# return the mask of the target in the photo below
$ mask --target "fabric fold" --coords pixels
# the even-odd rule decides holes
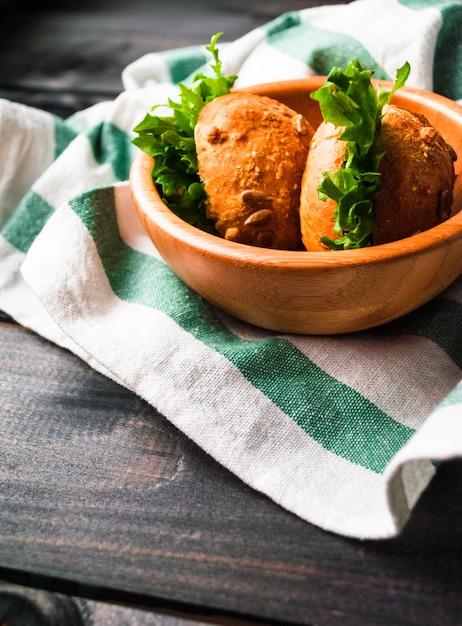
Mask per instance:
[[[92,367],[142,397],[209,454],[248,484],[299,517],[328,531],[360,539],[380,539],[396,536],[407,522],[415,504],[442,461],[462,456],[461,404],[462,278],[420,310],[378,329],[336,337],[278,335],[245,324],[217,310],[184,285],[166,265],[143,230],[134,209],[127,180],[134,152],[132,129],[154,104],[161,104],[178,93],[177,81],[188,81],[197,70],[206,71],[207,51],[199,46],[148,55],[128,66],[123,75],[125,90],[116,100],[98,104],[65,120],[7,101],[0,101],[0,154],[8,165],[0,176],[0,308],[39,334],[78,355]],[[386,79],[407,59],[412,65],[411,85],[432,90],[462,102],[462,66],[459,56],[462,28],[462,5],[458,2],[426,0],[358,0],[346,5],[332,5],[288,13],[232,42],[223,45],[224,70],[239,74],[239,86],[326,73],[332,65],[345,65],[352,57],[373,68],[377,77]]]

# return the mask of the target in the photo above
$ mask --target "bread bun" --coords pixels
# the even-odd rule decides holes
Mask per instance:
[[[301,244],[299,216],[298,212],[301,182],[313,129],[301,115],[274,99],[245,92],[236,92],[216,98],[203,107],[196,124],[195,135],[199,176],[204,183],[207,196],[207,216],[214,221],[217,230],[225,239],[257,246],[284,249],[297,249]]]
[[[335,239],[339,236],[334,231],[335,220],[334,214],[336,207],[335,201],[329,198],[325,201],[320,199],[318,193],[318,186],[324,178],[324,172],[334,172],[341,168],[344,164],[346,149],[346,142],[338,139],[345,127],[335,127],[331,122],[322,122],[314,133],[307,158],[306,166],[302,180],[299,217],[300,221],[302,241],[305,248],[310,251],[328,250],[329,248],[321,242],[321,237],[326,236],[331,239]]]
[[[378,149],[386,151],[379,167],[382,190],[376,194],[374,204],[375,227],[373,237],[373,245],[394,241],[428,229],[442,222],[450,216],[453,199],[453,189],[455,181],[454,164],[456,154],[426,117],[393,105],[384,106]],[[326,202],[319,199],[317,189],[323,178],[323,171],[334,172],[343,165],[347,142],[338,139],[344,129],[323,121],[312,140],[302,184],[300,211],[301,230],[303,243],[308,250],[329,250],[320,240],[323,235],[335,240],[339,235],[333,232],[335,221],[333,215],[337,204],[329,198]]]
[[[386,151],[380,166],[382,190],[375,196],[375,227],[373,243],[380,244],[406,237],[433,227],[450,217],[453,200],[453,190],[455,181],[454,164],[457,156],[436,129],[432,127],[426,117],[389,104],[385,109],[380,132],[381,143]]]

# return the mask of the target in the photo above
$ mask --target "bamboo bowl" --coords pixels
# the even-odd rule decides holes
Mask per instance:
[[[372,328],[403,316],[427,302],[451,284],[462,272],[462,175],[457,178],[452,218],[429,230],[395,242],[358,250],[317,252],[272,250],[235,243],[204,232],[188,224],[171,212],[158,195],[151,177],[152,159],[140,151],[131,163],[130,182],[133,199],[142,224],[161,255],[174,272],[190,287],[218,308],[246,322],[278,332],[305,334],[338,334]],[[462,170],[462,107],[447,99],[429,92],[404,87],[393,98],[394,103],[425,115],[458,153],[456,173]],[[303,114],[316,126],[321,120],[317,102],[307,95],[325,83],[324,76],[256,86],[246,90],[278,99]]]

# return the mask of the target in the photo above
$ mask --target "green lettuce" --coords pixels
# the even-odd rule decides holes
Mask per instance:
[[[384,154],[377,146],[383,107],[388,103],[395,92],[404,85],[410,73],[410,66],[407,62],[397,70],[395,82],[390,92],[381,85],[375,90],[371,81],[373,71],[362,68],[358,60],[352,60],[344,72],[339,67],[333,67],[328,76],[324,85],[310,96],[318,101],[324,120],[333,124],[337,127],[344,126],[340,139],[346,142],[346,153],[344,167],[335,172],[323,172],[324,177],[318,188],[318,196],[324,200],[331,197],[336,203],[334,232],[340,236],[333,240],[327,237],[322,237],[322,242],[332,249],[338,250],[365,247],[372,245],[374,226],[374,196],[381,189],[379,167]]]
[[[179,83],[179,101],[169,99],[167,105],[168,113],[164,115],[146,114],[145,118],[133,129],[137,136],[132,140],[135,145],[155,159],[152,176],[160,195],[172,211],[188,222],[200,228],[214,232],[214,225],[206,216],[205,202],[206,198],[204,186],[199,177],[194,131],[199,114],[203,106],[215,98],[229,93],[238,76],[232,75],[224,75],[217,46],[217,42],[222,33],[217,33],[211,39],[210,43],[206,48],[212,55],[210,66],[213,72],[210,77],[199,71],[194,75],[190,86]],[[160,104],[152,108],[153,114]]]

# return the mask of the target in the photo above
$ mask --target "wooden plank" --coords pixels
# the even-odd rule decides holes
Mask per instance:
[[[173,2],[169,11],[158,14],[155,10],[141,15],[137,13],[111,13],[98,18],[94,13],[68,12],[34,13],[23,15],[5,15],[0,22],[0,96],[51,111],[63,117],[98,102],[116,97],[123,89],[121,73],[127,65],[147,53],[186,45],[205,44],[216,31],[225,30],[227,40],[240,36],[255,26],[256,22],[249,16],[218,11],[211,14],[198,14],[196,23],[189,2],[186,6]]]
[[[18,326],[4,314],[0,319],[0,577],[19,583],[91,598],[149,606],[160,612],[223,623],[242,618],[326,625],[368,625],[433,624],[454,626],[462,623],[462,460],[444,463],[422,498],[401,537],[390,541],[358,542],[326,533],[296,518],[240,482],[173,427],[151,407],[126,390],[92,370],[74,356]],[[19,12],[15,2],[0,20],[0,95],[65,115],[119,92],[121,69],[146,52],[205,42],[219,29],[229,41],[277,15],[282,7],[276,1],[245,3],[241,0],[168,2],[161,12],[151,10],[152,0],[104,1],[83,0],[77,5],[48,3],[47,10]],[[300,9],[300,1],[286,2],[283,10]]]
[[[176,607],[193,612],[204,607],[214,616],[240,614],[303,624],[359,624],[456,624],[462,617],[462,579],[459,572],[462,553],[462,462],[445,463],[419,504],[403,536],[391,541],[358,542],[331,535],[298,519],[250,489],[206,455],[142,400],[95,372],[72,355],[25,330],[5,322],[0,325],[0,364],[3,374],[0,380],[0,573],[21,572],[21,582],[45,584],[56,590],[70,592],[69,581],[96,597],[117,601],[123,595],[160,609]]]

